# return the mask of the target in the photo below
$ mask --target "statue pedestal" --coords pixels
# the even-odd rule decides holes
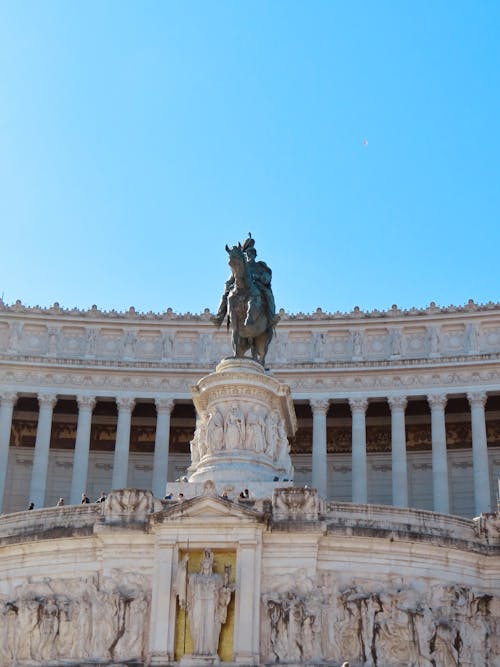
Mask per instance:
[[[297,426],[295,413],[289,387],[268,374],[259,363],[247,358],[229,358],[219,363],[215,372],[201,379],[192,390],[193,400],[197,413],[197,427],[191,446],[192,463],[188,471],[188,481],[197,483],[211,480],[217,483],[237,483],[240,487],[249,482],[259,483],[280,482],[293,479],[293,469],[290,458],[288,437],[294,434]]]

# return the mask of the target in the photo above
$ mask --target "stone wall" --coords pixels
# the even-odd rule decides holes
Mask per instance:
[[[216,498],[208,486],[206,494],[183,502],[160,503],[149,493],[131,489],[113,492],[105,504],[48,509],[7,515],[0,518],[0,665],[78,665],[88,662],[171,664],[173,657],[177,608],[174,583],[181,553],[207,547],[221,553],[236,552],[233,643],[235,658],[242,664],[327,662],[335,666],[348,659],[352,666],[404,667],[421,665],[495,667],[500,650],[500,516],[483,515],[475,521],[428,512],[320,501],[314,490],[297,488],[276,490],[272,500],[237,503]]]

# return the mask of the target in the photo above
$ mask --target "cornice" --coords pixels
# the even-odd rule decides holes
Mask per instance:
[[[152,311],[144,312],[138,311],[132,305],[127,311],[107,310],[101,310],[95,305],[88,309],[68,308],[61,307],[57,301],[52,306],[46,307],[25,305],[19,300],[12,304],[6,304],[0,298],[0,313],[49,318],[74,318],[92,321],[104,320],[121,321],[177,322],[182,321],[209,322],[212,314],[207,307],[202,313],[176,313],[170,307],[161,313]],[[349,312],[340,311],[328,312],[318,308],[312,313],[288,313],[282,309],[279,312],[282,322],[295,321],[360,320],[370,321],[384,319],[406,319],[416,317],[434,317],[440,315],[449,315],[479,313],[494,311],[500,314],[500,302],[475,303],[471,298],[465,305],[458,305],[439,306],[434,301],[424,308],[413,307],[406,309],[401,309],[394,305],[389,309],[365,311],[356,306]]]
[[[371,373],[346,371],[337,373],[327,372],[320,374],[303,373],[299,374],[283,373],[276,369],[274,376],[288,385],[295,399],[357,396],[386,397],[395,393],[406,396],[423,395],[437,391],[448,393],[465,393],[472,390],[493,392],[500,391],[500,365],[494,364],[485,367],[411,368],[405,370],[379,369]],[[192,387],[203,374],[207,374],[211,369],[200,370],[200,367],[173,373],[171,369],[158,369],[154,372],[144,370],[101,368],[48,368],[44,366],[22,366],[14,364],[0,365],[0,385],[6,391],[35,393],[42,388],[50,388],[62,394],[70,394],[78,391],[89,392],[97,396],[109,396],[120,392],[144,397],[158,395],[190,399]]]

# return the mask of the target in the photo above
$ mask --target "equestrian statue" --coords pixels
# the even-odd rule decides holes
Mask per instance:
[[[225,284],[225,289],[216,315],[210,319],[219,328],[227,314],[227,327],[231,328],[233,355],[236,359],[243,357],[248,349],[251,349],[252,359],[264,365],[267,352],[276,325],[280,318],[276,315],[274,298],[271,287],[272,272],[265,262],[256,260],[255,242],[250,233],[244,243],[230,247],[226,244],[225,248],[229,256],[229,265],[231,269],[231,275]]]

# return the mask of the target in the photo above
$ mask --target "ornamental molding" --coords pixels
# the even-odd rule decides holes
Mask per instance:
[[[172,399],[157,398],[159,399],[155,399],[155,403],[157,410],[157,414],[164,413],[170,414],[174,407],[175,403],[176,402]]]
[[[482,391],[476,391],[474,392],[468,392],[467,395],[468,400],[471,406],[479,406],[483,407],[486,403],[487,397],[487,393]]]
[[[315,398],[310,400],[310,404],[313,414],[321,414],[326,415],[330,406],[330,401],[327,399],[319,398]]]
[[[327,399],[363,395],[373,397],[388,397],[394,390],[403,395],[426,395],[430,393],[466,393],[472,390],[485,392],[498,391],[500,387],[500,365],[470,369],[464,368],[424,369],[393,373],[382,370],[363,375],[356,373],[328,374],[327,370],[318,378],[301,374],[297,376],[276,372],[275,377],[288,384],[295,399]],[[9,392],[16,393],[20,392],[37,393],[43,389],[57,390],[61,393],[88,391],[97,396],[108,396],[125,392],[129,395],[157,397],[161,393],[173,398],[190,398],[192,387],[200,377],[200,373],[172,374],[165,372],[161,374],[135,374],[114,369],[88,369],[80,372],[69,368],[47,369],[43,367],[9,365],[5,367],[0,366],[0,383],[1,393]],[[242,389],[243,394],[256,392],[253,388]]]
[[[391,411],[398,411],[396,410],[404,411],[407,405],[407,397],[403,396],[388,396],[388,403],[390,407]]]
[[[432,305],[426,309],[376,311],[364,313],[356,309],[350,313],[325,313],[318,311],[312,315],[288,315],[283,313],[267,357],[271,367],[284,369],[363,368],[479,362],[500,358],[500,304],[477,305],[470,302],[466,306],[442,308]],[[200,315],[178,315],[168,311],[164,314],[138,313],[133,308],[125,313],[61,309],[57,304],[47,309],[29,308],[17,303],[12,306],[0,305],[0,360],[15,360],[21,363],[43,362],[49,365],[98,366],[111,366],[115,368],[176,369],[209,370],[231,352],[230,335],[213,327],[208,309]]]
[[[16,314],[28,314],[34,316],[69,318],[135,320],[150,320],[155,321],[162,320],[209,321],[212,314],[209,309],[205,308],[202,314],[184,313],[175,313],[172,308],[168,308],[162,313],[137,311],[133,305],[127,311],[101,310],[95,305],[88,309],[64,308],[57,301],[50,307],[28,306],[18,300],[13,304],[7,304],[0,298],[0,312]],[[326,312],[319,308],[313,313],[287,313],[282,309],[278,312],[282,320],[301,320],[350,319],[404,318],[419,316],[434,316],[438,314],[468,314],[481,312],[500,311],[500,302],[475,303],[473,299],[469,299],[465,305],[438,306],[433,300],[426,308],[419,308],[399,309],[397,305],[393,304],[390,309],[382,310],[363,311],[356,305],[351,312]]]

